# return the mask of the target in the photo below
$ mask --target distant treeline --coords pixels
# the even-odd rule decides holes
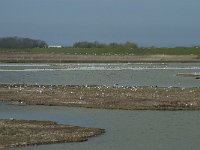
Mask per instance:
[[[100,43],[96,41],[94,42],[90,42],[85,41],[81,42],[77,42],[73,44],[73,47],[76,48],[138,48],[138,45],[137,44],[132,42],[118,43],[112,43],[108,44]]]
[[[36,40],[28,38],[11,37],[6,37],[4,38],[0,38],[0,48],[4,48],[17,49],[32,48],[44,48],[48,46],[46,42],[41,40]]]

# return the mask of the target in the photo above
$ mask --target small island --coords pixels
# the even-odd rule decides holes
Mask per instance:
[[[77,142],[81,142],[85,141],[90,137],[98,136],[99,135],[103,133],[104,133],[104,129],[94,128],[84,128],[76,126],[57,124],[56,122],[48,121],[25,120],[16,120],[12,118],[8,120],[0,119],[0,149],[4,148],[15,147],[25,146],[32,145],[51,144],[54,143]]]
[[[184,88],[168,87],[164,88],[158,87],[133,87],[101,86],[94,85],[92,86],[79,86],[69,85],[65,86],[61,85],[19,85],[15,84],[11,85],[0,85],[0,102],[16,105],[34,105],[57,106],[80,107],[92,108],[111,109],[139,110],[195,110],[200,109],[200,103],[199,99],[200,95],[200,88]]]

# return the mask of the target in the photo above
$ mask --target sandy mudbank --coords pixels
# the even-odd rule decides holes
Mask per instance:
[[[23,105],[39,105],[58,106],[83,107],[92,108],[115,109],[140,110],[191,110],[200,109],[200,88],[174,88],[170,87],[168,88],[146,87],[117,87],[95,86],[55,86],[33,85],[0,85],[0,101],[5,102],[12,104]]]
[[[76,142],[81,142],[85,141],[90,137],[96,136],[101,134],[104,133],[104,129],[92,128],[85,128],[74,126],[57,124],[56,122],[46,121],[39,121],[33,120],[29,121],[25,120],[15,120],[11,119],[9,120],[0,120],[0,149],[2,148],[15,147],[32,145],[49,144],[55,143]]]
[[[57,62],[61,63],[72,62],[74,63],[79,62],[79,63],[84,62],[102,62],[100,63],[107,62],[200,62],[199,56],[195,55],[75,55],[55,54],[46,54],[18,53],[1,53],[0,58],[0,62],[11,62],[36,63],[34,62],[39,63],[39,62],[46,63],[50,63]]]

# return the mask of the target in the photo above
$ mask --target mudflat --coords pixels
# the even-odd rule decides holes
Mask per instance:
[[[14,53],[1,53],[0,58],[0,62],[13,62],[18,63],[16,62],[31,63],[55,63],[53,62],[62,63],[71,62],[75,63],[77,62],[79,63],[84,62],[82,63],[97,62],[103,63],[110,62],[200,62],[199,56],[197,55],[76,55],[56,54],[49,54],[37,53],[39,54],[31,53],[16,53],[12,52]]]
[[[101,134],[105,132],[104,131],[103,129],[93,128],[84,128],[76,126],[57,124],[56,122],[48,121],[25,120],[17,120],[12,119],[8,120],[0,120],[0,149],[3,148],[15,147],[32,145],[49,144],[55,143],[76,142],[81,142],[85,141],[90,137],[96,136]]]
[[[170,87],[166,88],[152,87],[117,87],[95,86],[65,86],[57,85],[59,86],[37,85],[0,85],[0,101],[6,102],[10,104],[23,105],[39,105],[58,106],[81,107],[93,108],[114,109],[139,110],[193,110],[200,109],[200,88],[176,88]]]

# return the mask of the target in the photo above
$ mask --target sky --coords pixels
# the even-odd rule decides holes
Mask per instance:
[[[200,0],[0,0],[0,37],[9,37],[11,36],[26,37],[43,40],[50,44],[70,46],[75,42],[82,41],[98,41],[102,43],[118,42],[121,43],[127,41],[135,42],[142,47],[147,47],[151,46],[162,47],[189,46],[200,45],[200,21],[199,17],[200,11]]]

